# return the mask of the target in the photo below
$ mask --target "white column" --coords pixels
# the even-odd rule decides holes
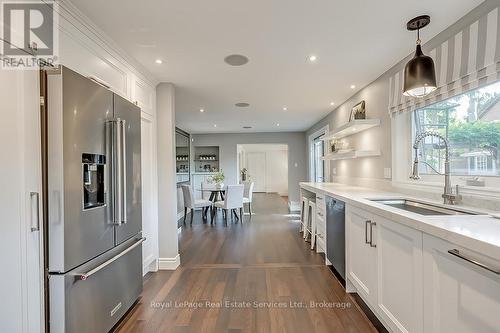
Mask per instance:
[[[175,166],[175,88],[173,84],[169,83],[161,83],[156,87],[157,109],[157,133],[158,165],[158,210],[159,224],[158,228],[159,254],[159,270],[175,269],[180,265],[180,260],[178,250],[177,227],[177,196]]]

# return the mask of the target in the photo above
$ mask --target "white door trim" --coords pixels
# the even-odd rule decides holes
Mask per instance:
[[[314,139],[321,135],[326,135],[329,131],[329,125],[327,124],[313,133],[308,136],[308,144],[309,154],[308,158],[309,162],[309,172],[308,176],[310,182],[314,181],[314,163],[313,161],[314,147],[313,145]],[[324,179],[325,183],[330,181],[330,161],[325,160],[324,171],[325,175]],[[328,146],[329,145],[325,144],[324,149],[324,155],[328,154]]]

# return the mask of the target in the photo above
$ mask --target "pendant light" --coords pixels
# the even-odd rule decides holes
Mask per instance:
[[[437,87],[434,62],[432,58],[423,54],[421,47],[420,33],[420,29],[426,26],[430,23],[430,16],[424,15],[412,19],[407,24],[407,29],[411,31],[417,30],[416,52],[413,58],[406,64],[404,72],[404,88],[403,95],[414,97],[423,97],[434,91]]]

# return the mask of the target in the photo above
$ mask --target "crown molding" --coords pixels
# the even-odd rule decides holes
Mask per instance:
[[[60,16],[60,27],[61,25],[61,19],[63,19],[73,26],[84,35],[93,41],[100,47],[110,56],[123,65],[140,79],[154,87],[161,81],[151,73],[141,64],[137,60],[130,56],[111,38],[101,29],[76,6],[69,0],[58,0],[58,13]]]

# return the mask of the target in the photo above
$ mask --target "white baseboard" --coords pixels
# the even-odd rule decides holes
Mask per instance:
[[[300,203],[295,201],[289,201],[288,206],[290,212],[300,212]]]
[[[158,269],[161,270],[175,270],[180,264],[180,256],[178,253],[177,256],[173,258],[159,258],[158,261]]]
[[[143,266],[143,276],[150,272],[157,272],[158,270],[158,261],[157,259],[150,256],[144,261]]]

